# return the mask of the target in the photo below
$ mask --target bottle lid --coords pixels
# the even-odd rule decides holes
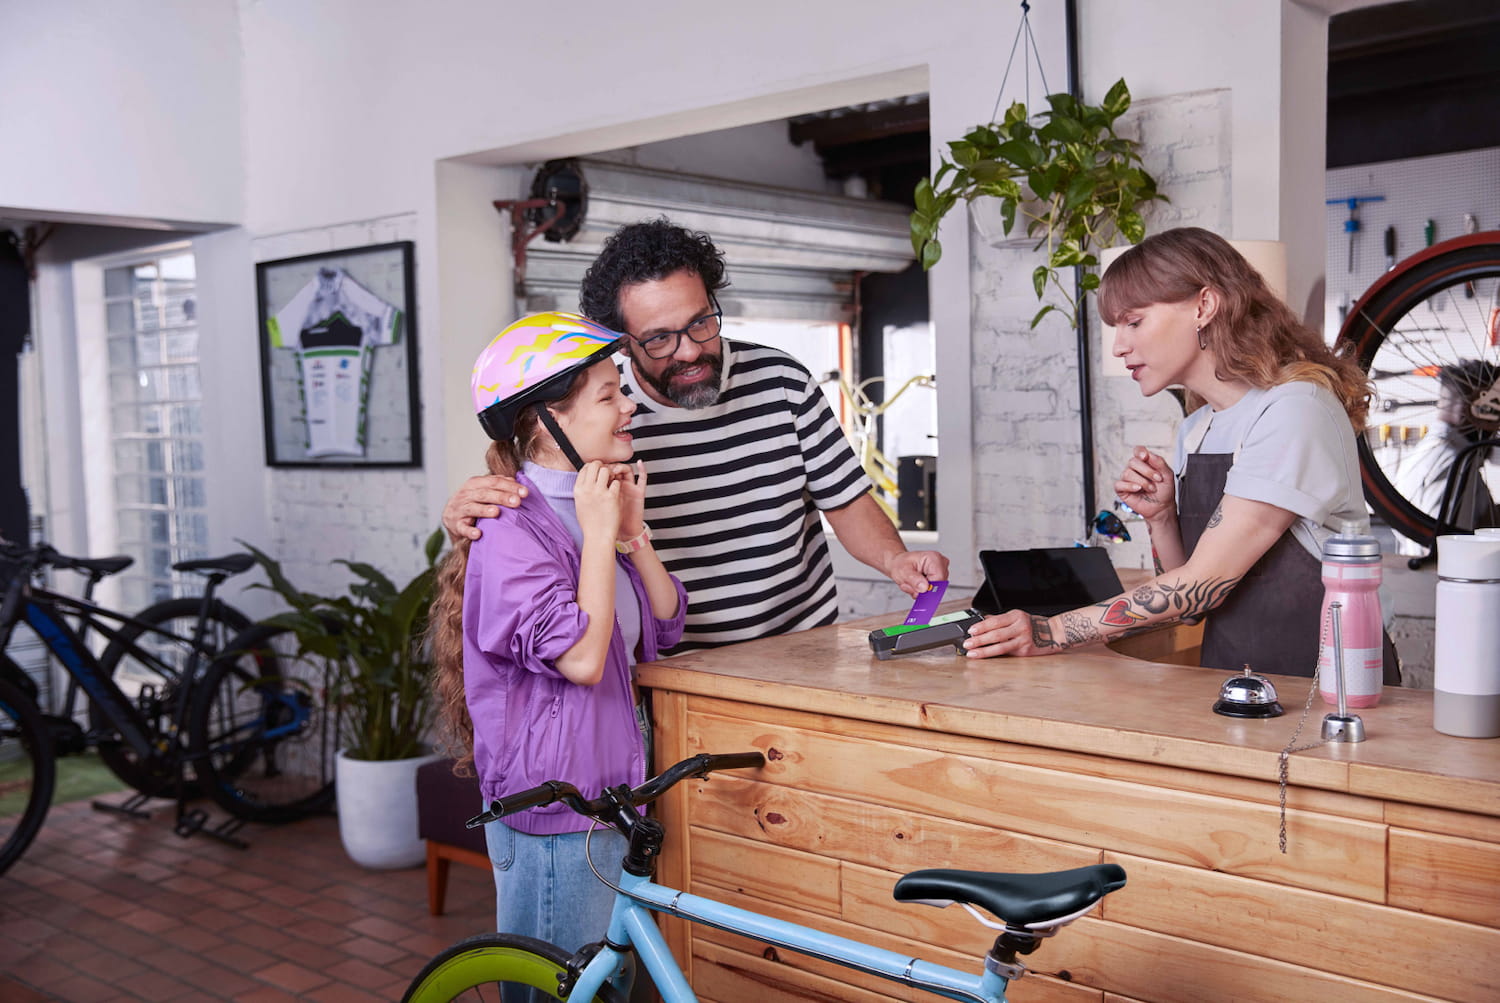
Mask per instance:
[[[1372,536],[1368,535],[1368,524],[1353,520],[1344,519],[1340,521],[1338,533],[1325,540],[1322,549],[1323,559],[1334,561],[1364,561],[1381,556],[1379,542]]]
[[[1438,538],[1437,544],[1438,558],[1438,575],[1440,579],[1457,579],[1469,581],[1500,581],[1500,535],[1446,535]]]

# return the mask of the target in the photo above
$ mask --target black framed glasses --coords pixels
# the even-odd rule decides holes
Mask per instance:
[[[716,302],[711,300],[714,310],[696,319],[684,328],[657,333],[646,339],[634,339],[648,357],[654,359],[663,359],[672,356],[678,349],[681,337],[685,335],[698,344],[706,343],[721,333],[723,312]]]

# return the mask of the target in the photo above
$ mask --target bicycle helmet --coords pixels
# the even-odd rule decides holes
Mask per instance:
[[[523,317],[503,329],[478,356],[470,380],[475,411],[485,432],[495,441],[513,440],[517,416],[528,406],[543,405],[565,397],[577,375],[622,347],[626,338],[579,315],[560,312],[544,312]],[[538,414],[556,437],[560,435],[544,406]],[[560,441],[566,453],[572,449]]]

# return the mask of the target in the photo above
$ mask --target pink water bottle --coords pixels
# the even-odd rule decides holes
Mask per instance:
[[[1322,607],[1319,664],[1319,690],[1325,704],[1337,705],[1336,662],[1333,651],[1334,640],[1328,606],[1335,601],[1341,603],[1340,626],[1345,700],[1350,708],[1374,707],[1381,699],[1383,677],[1383,621],[1378,591],[1382,576],[1381,554],[1378,541],[1367,534],[1366,527],[1357,522],[1343,521],[1339,533],[1329,538],[1323,546],[1321,574],[1325,590]]]

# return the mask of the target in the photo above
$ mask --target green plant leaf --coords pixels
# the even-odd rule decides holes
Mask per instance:
[[[1050,270],[1045,264],[1034,269],[1032,276],[1033,286],[1037,297],[1040,299],[1044,293]]]
[[[1084,273],[1080,281],[1080,287],[1085,292],[1094,291],[1100,286],[1101,278],[1097,272],[1090,271]]]
[[[933,203],[934,195],[932,182],[926,178],[922,178],[917,184],[914,191],[914,200],[917,211],[923,214],[929,213]]]
[[[999,158],[1008,161],[1024,170],[1029,170],[1041,162],[1043,157],[1043,150],[1039,145],[1022,139],[1013,139],[1001,144],[999,151]]]
[[[1071,178],[1067,186],[1063,201],[1063,213],[1070,213],[1089,199],[1093,194],[1096,188],[1096,180],[1088,174],[1079,174]]]
[[[1117,118],[1129,108],[1131,101],[1131,95],[1125,82],[1122,77],[1110,88],[1106,95],[1101,107],[1112,119]]]
[[[1006,126],[1012,126],[1026,121],[1028,117],[1028,113],[1024,104],[1020,102],[1013,102],[1004,115],[1003,121]]]
[[[1056,121],[1059,117],[1076,118],[1078,113],[1078,103],[1072,95],[1066,92],[1059,92],[1045,96],[1051,110],[1051,121]]]
[[[1010,199],[1005,199],[1001,205],[1001,212],[1004,230],[1005,235],[1009,235],[1013,229],[1017,205],[1017,201]]]
[[[1145,238],[1145,223],[1140,213],[1132,211],[1120,214],[1117,223],[1119,231],[1131,245],[1138,243]]]
[[[1038,137],[1045,139],[1051,142],[1079,142],[1085,139],[1087,134],[1083,126],[1078,120],[1071,118],[1054,117],[1037,132]]]
[[[922,266],[923,270],[930,270],[940,259],[942,251],[938,240],[932,238],[920,250]]]
[[[975,146],[968,141],[954,141],[949,144],[954,162],[962,167],[969,168],[979,159],[979,154]]]
[[[1040,322],[1048,313],[1058,309],[1055,305],[1050,304],[1043,307],[1033,318],[1030,323],[1030,328],[1035,329]]]

